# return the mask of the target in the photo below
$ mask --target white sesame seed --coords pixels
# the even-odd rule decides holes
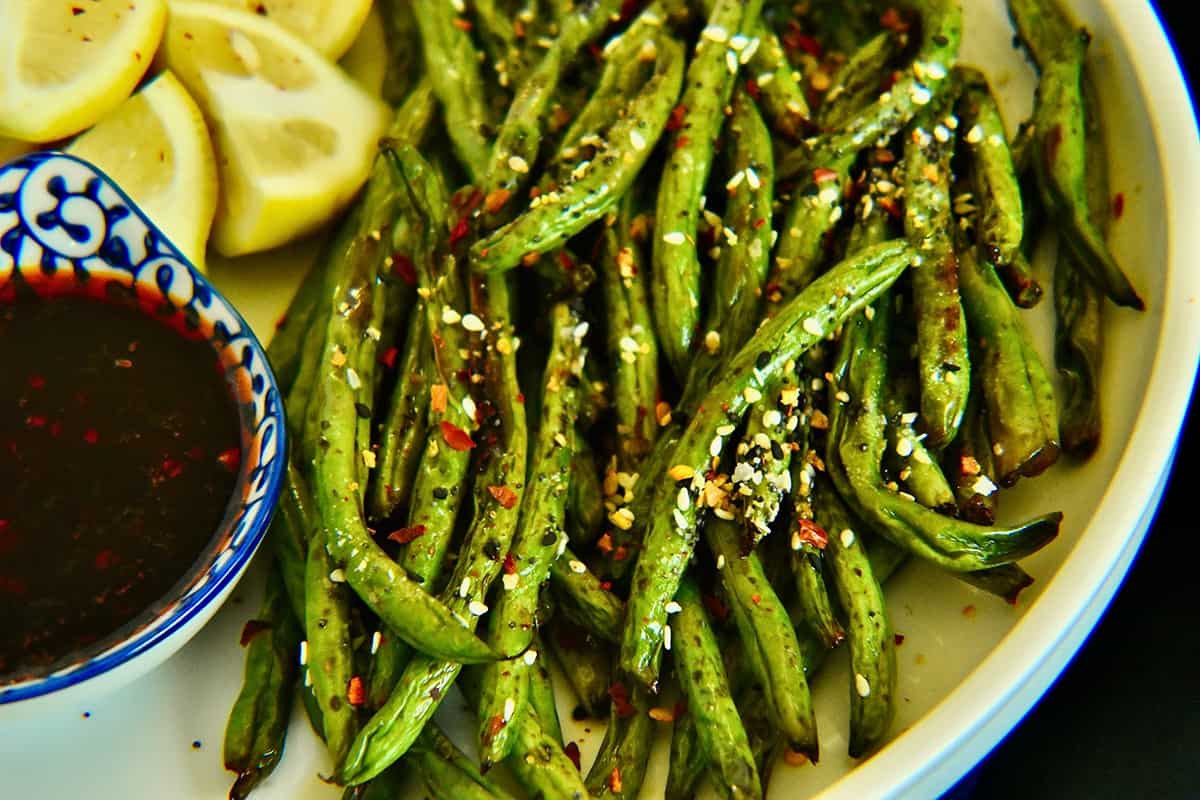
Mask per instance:
[[[819,321],[815,317],[806,317],[802,324],[804,331],[814,336],[820,336],[824,334],[824,330]]]
[[[730,510],[720,507],[715,507],[713,512],[717,517],[727,521],[735,519],[735,514]]]
[[[895,448],[896,454],[902,457],[907,457],[911,455],[914,449],[912,440],[907,437],[902,437],[897,442]]]
[[[746,167],[745,172],[746,180],[751,189],[758,190],[761,186],[761,181],[755,170],[751,167]]]
[[[864,698],[870,696],[871,688],[869,682],[866,677],[859,673],[855,673],[855,687],[857,692],[860,697]]]
[[[689,527],[687,519],[679,509],[674,509],[672,513],[673,519],[677,528],[682,530]]]
[[[666,603],[665,610],[668,615],[679,613],[682,609],[681,604],[673,600]]]
[[[538,651],[529,648],[523,655],[523,661],[527,666],[531,666],[536,662],[538,655]]]
[[[901,415],[901,421],[903,424],[910,425],[916,421],[918,417],[918,412],[906,412]]]
[[[344,583],[346,580],[344,569],[337,568],[329,573],[329,580],[334,583]]]
[[[308,662],[308,640],[301,640],[299,647],[299,662],[300,666],[306,666]]]
[[[304,669],[304,683],[305,687],[312,687],[312,680],[310,670]]]
[[[701,34],[703,38],[718,43],[724,43],[729,41],[729,34],[727,30],[721,26],[709,25],[704,28]]]
[[[368,337],[369,338],[376,342],[380,341],[382,334],[379,328],[370,325],[365,332]]]
[[[477,600],[472,600],[468,606],[469,613],[474,616],[481,616],[489,610],[487,605]]]
[[[670,625],[666,625],[663,630],[663,641],[665,650],[671,650],[672,642],[672,630]]]
[[[921,106],[928,104],[932,98],[932,93],[928,88],[920,85],[915,85],[911,91],[910,96],[914,104]]]
[[[529,166],[525,159],[517,155],[512,155],[507,161],[509,168],[518,173],[523,174],[528,173],[529,169]]]
[[[998,490],[998,486],[986,476],[981,474],[972,485],[972,490],[979,495],[989,496]]]
[[[634,149],[639,152],[645,149],[647,145],[646,141],[642,134],[636,130],[631,130],[630,135],[630,142]]]
[[[346,381],[348,386],[353,390],[358,390],[362,385],[361,379],[356,371],[351,367],[346,367]]]
[[[470,590],[470,576],[465,576],[462,581],[459,588],[459,596],[464,599],[468,597]]]
[[[835,395],[835,399],[844,404],[850,402],[850,396],[847,392],[843,390],[839,390]]]
[[[380,631],[376,630],[372,636],[370,648],[370,653],[375,656],[382,642],[382,635]]]
[[[441,318],[443,323],[450,325],[458,324],[462,318],[460,314],[448,305],[443,307]]]
[[[467,330],[473,332],[480,332],[485,330],[485,326],[482,320],[476,315],[472,313],[468,313],[462,317],[461,322],[462,326]]]
[[[726,190],[732,192],[738,187],[745,178],[745,170],[740,170],[732,176],[727,182],[725,186]]]
[[[726,561],[725,556],[723,554],[718,556],[716,562],[716,569],[721,570],[725,567]]]
[[[726,65],[729,72],[732,76],[737,73],[739,65],[738,55],[733,51],[727,50],[725,54]]]
[[[716,435],[723,437],[731,435],[735,431],[735,427],[731,424],[725,424],[716,428]]]
[[[819,202],[825,205],[831,206],[838,202],[841,196],[840,189],[836,183],[831,181],[828,185],[821,189],[818,195]]]
[[[946,77],[946,69],[940,62],[932,62],[924,65],[925,74],[932,80],[940,80]]]
[[[994,455],[998,457],[1003,455],[1004,451],[1003,445],[999,443],[995,443],[992,448]]]
[[[670,232],[663,235],[662,239],[665,243],[673,245],[681,245],[685,243],[686,237],[684,233],[676,231],[677,232]]]
[[[849,548],[855,543],[855,535],[852,530],[847,528],[842,530],[839,535],[841,543],[844,548]]]
[[[748,462],[738,462],[735,466],[730,479],[735,483],[741,483],[750,480],[754,473],[754,469]]]
[[[750,41],[748,45],[740,52],[739,59],[739,64],[746,65],[753,57],[759,48],[762,40],[756,37]],[[762,85],[760,80],[759,85]]]
[[[503,708],[503,718],[504,722],[509,722],[515,710],[515,703],[514,699],[510,697],[505,700]]]
[[[686,487],[681,487],[677,493],[676,504],[677,508],[682,511],[686,511],[689,509],[691,502],[690,494]]]
[[[744,400],[748,403],[755,403],[762,399],[762,395],[759,390],[751,386],[747,386],[742,393]]]
[[[507,573],[502,576],[502,583],[505,590],[510,591],[514,590],[517,586],[519,581],[519,577],[517,573]]]
[[[640,348],[636,340],[629,336],[623,336],[618,343],[621,350],[634,353],[639,352]]]
[[[723,439],[720,435],[714,437],[710,444],[709,450],[710,456],[715,457],[713,458],[719,457],[723,448]]]
[[[949,129],[945,126],[941,124],[937,124],[934,129],[934,138],[941,143],[945,143],[949,141],[951,137]]]
[[[984,133],[981,125],[975,124],[967,133],[965,137],[966,142],[973,144],[979,143],[984,137]]]
[[[472,398],[468,395],[463,397],[461,402],[461,406],[468,419],[474,421],[476,417],[476,405]]]
[[[798,531],[794,531],[791,536],[790,545],[792,550],[799,551],[802,547],[802,540]]]
[[[572,572],[579,574],[584,574],[587,570],[586,566],[583,562],[573,559],[568,562],[568,565]]]

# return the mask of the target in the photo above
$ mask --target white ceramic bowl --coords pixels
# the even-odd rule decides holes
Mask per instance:
[[[42,713],[53,707],[68,707],[94,699],[146,673],[179,649],[214,615],[239,580],[266,532],[278,496],[285,459],[285,436],[281,402],[266,356],[249,326],[202,274],[198,273],[120,189],[94,167],[74,157],[52,152],[29,155],[0,168],[0,290],[17,277],[40,293],[84,293],[102,296],[109,284],[136,288],[145,303],[169,304],[195,322],[195,328],[211,345],[237,401],[242,463],[222,521],[186,575],[181,576],[168,595],[122,629],[50,671],[0,683],[0,721]],[[162,336],[177,335],[166,325],[162,326]]]

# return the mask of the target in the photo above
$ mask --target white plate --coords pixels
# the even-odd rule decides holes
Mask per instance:
[[[1095,459],[1084,467],[1056,466],[1048,476],[1024,483],[1005,500],[1006,517],[1059,508],[1067,515],[1060,539],[1025,564],[1038,580],[1015,609],[926,567],[909,567],[887,589],[895,629],[906,637],[900,649],[899,709],[891,744],[857,767],[845,756],[846,680],[844,660],[834,659],[814,683],[824,758],[816,768],[775,768],[771,797],[801,797],[824,791],[823,797],[933,796],[960,777],[1027,711],[1074,653],[1119,585],[1157,505],[1191,387],[1200,343],[1200,273],[1188,261],[1200,248],[1200,146],[1184,83],[1149,4],[1123,0],[1071,3],[1095,36],[1093,50],[1110,138],[1114,190],[1125,193],[1125,215],[1115,224],[1111,242],[1150,307],[1144,314],[1106,308],[1110,334],[1105,374],[1105,439]],[[0,779],[5,797],[88,798],[221,798],[231,779],[221,768],[220,746],[224,721],[241,679],[242,653],[237,643],[241,626],[256,610],[262,577],[253,571],[218,617],[181,652],[145,679],[92,705],[55,717],[13,723],[0,730]],[[965,60],[984,66],[1002,95],[1010,126],[1027,115],[1034,77],[1012,42],[1002,0],[966,0]],[[263,335],[286,303],[299,266],[312,255],[309,243],[247,263],[213,263],[213,277]],[[255,797],[315,800],[339,796],[317,778],[330,767],[302,718],[296,718],[282,765]],[[601,728],[584,729],[565,719],[567,735],[579,741],[586,764],[600,743]],[[1043,353],[1050,352],[1049,301],[1032,315]],[[655,797],[666,772],[661,741],[643,797]],[[460,710],[453,696],[443,705],[447,717]],[[466,733],[460,717],[446,725]]]

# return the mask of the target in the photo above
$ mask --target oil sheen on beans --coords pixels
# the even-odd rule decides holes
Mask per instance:
[[[37,672],[140,621],[183,578],[217,531],[233,491],[240,457],[237,410],[209,343],[190,338],[132,306],[66,295],[49,301],[31,297],[0,303],[0,621],[0,681]]]

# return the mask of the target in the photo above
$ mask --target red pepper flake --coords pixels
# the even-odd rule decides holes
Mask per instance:
[[[967,605],[962,608],[962,613],[964,617],[971,618],[975,616],[976,612],[976,608],[972,603]]]
[[[234,447],[225,450],[217,456],[217,460],[224,468],[230,472],[235,472],[240,465],[241,455],[239,448]]]
[[[801,50],[818,59],[822,57],[823,49],[818,40],[802,31],[799,25],[794,19],[788,22],[788,30],[781,38],[786,48],[792,51]]]
[[[45,416],[39,415],[29,415],[26,420],[26,426],[30,428],[40,428],[45,427],[47,421]]]
[[[762,226],[766,224],[766,218],[759,218],[752,225],[753,229],[757,230],[761,228]]]
[[[899,79],[901,74],[898,70],[894,70],[882,76],[879,86],[880,92],[886,92],[891,90]]]
[[[628,551],[626,546],[622,545],[617,547],[613,553],[613,559],[616,561],[624,561],[628,556]]]
[[[588,51],[595,61],[603,61],[603,49],[597,42],[593,41],[588,44]]]
[[[605,532],[596,542],[596,548],[601,552],[606,554],[613,552],[613,543],[611,534],[609,532]]]
[[[457,222],[451,232],[449,238],[449,244],[452,249],[456,244],[467,236],[469,232],[469,222],[467,216],[463,216]]]
[[[30,388],[36,390],[40,390],[45,387],[46,381],[44,377],[38,374],[31,374],[28,380]]]
[[[761,90],[757,80],[753,78],[746,79],[746,90],[749,95],[756,100],[760,99]]]
[[[518,393],[515,398],[518,403],[523,405],[525,402],[525,395],[522,393]]]
[[[452,21],[452,25],[458,29],[464,31],[470,31],[473,27],[470,21],[461,17],[455,17]]]
[[[444,384],[438,383],[431,386],[430,393],[430,408],[436,413],[442,413],[446,410],[448,403],[448,387]]]
[[[789,747],[784,750],[784,761],[790,766],[802,766],[809,763],[808,757],[803,753],[794,750]]]
[[[506,554],[503,566],[503,570],[505,574],[517,574],[517,566],[515,557],[510,553]]]
[[[360,676],[355,675],[350,678],[347,689],[347,699],[350,705],[354,707],[360,707],[365,705],[366,695],[364,684]]]
[[[498,503],[505,509],[512,509],[516,504],[519,498],[517,493],[512,489],[506,486],[489,485],[487,488],[489,492]]]
[[[197,445],[184,452],[187,458],[194,461],[199,461],[203,459],[204,455],[204,449],[202,445]]]
[[[689,137],[681,135],[677,137],[674,145],[676,149],[681,149],[689,145],[690,141]]]
[[[417,276],[414,263],[407,255],[400,253],[395,253],[393,256],[393,262],[392,271],[406,283],[411,286],[417,284]]]
[[[687,111],[686,106],[679,104],[672,109],[665,127],[666,131],[676,131],[684,128],[684,121]]]
[[[628,690],[621,681],[611,685],[607,691],[612,701],[615,711],[620,718],[628,718],[637,712],[634,706],[630,703]]]
[[[960,461],[962,474],[969,476],[979,475],[981,472],[981,466],[975,457],[968,455],[962,455]]]
[[[673,722],[675,719],[674,712],[670,709],[659,707],[654,707],[648,710],[648,716],[652,719],[658,722]]]
[[[805,519],[801,519],[798,523],[798,535],[801,542],[809,543],[819,549],[823,550],[826,546],[828,542],[828,536],[827,532],[813,521]]]
[[[890,197],[881,198],[876,201],[892,218],[897,220],[902,218],[902,212],[898,203]]]
[[[503,188],[498,188],[487,194],[484,201],[484,208],[487,213],[494,214],[501,210],[510,198],[512,193],[510,190]]]
[[[1112,211],[1114,219],[1120,219],[1123,215],[1125,204],[1125,197],[1123,192],[1118,192],[1114,195],[1113,202],[1113,209]]]
[[[899,633],[895,633],[893,639],[894,637],[894,645],[899,646],[903,644],[905,640],[905,636]]]
[[[125,369],[132,368],[133,364],[132,360],[128,359],[117,359],[113,362],[116,367]]]
[[[702,602],[711,614],[719,620],[724,621],[729,617],[730,610],[716,595],[702,595]]]
[[[565,251],[558,251],[558,260],[564,271],[570,272],[575,269],[575,263]]]
[[[240,645],[243,647],[247,646],[256,636],[272,627],[272,623],[266,620],[252,619],[246,622],[242,630],[240,638]]]
[[[819,167],[814,169],[812,174],[815,182],[820,183],[837,179],[838,173],[834,170]]]
[[[394,369],[398,355],[398,348],[395,346],[390,346],[378,356],[379,363],[389,369]]]
[[[612,581],[608,580],[602,580],[599,584],[601,589],[605,591],[611,591],[613,585]]]
[[[49,432],[52,437],[56,438],[60,435],[61,431],[61,424],[57,421],[52,421],[49,426]]]
[[[756,593],[751,595],[751,600],[754,605],[759,605],[761,601],[761,596]]]
[[[608,778],[608,785],[611,791],[615,793],[620,793],[622,790],[622,779],[620,770],[618,766],[614,766]]]
[[[83,438],[86,443],[90,445],[94,445],[98,443],[99,439],[99,433],[94,429],[90,428],[84,432]]]
[[[419,524],[409,527],[404,527],[397,530],[388,535],[389,540],[402,544],[406,544],[422,536],[426,533],[426,526]]]
[[[887,29],[899,33],[907,32],[911,26],[909,24],[895,7],[889,7],[883,13],[880,18],[880,22],[881,26]]]
[[[98,552],[94,558],[93,562],[94,568],[102,570],[109,569],[119,561],[119,557],[110,549],[106,548]]]
[[[182,473],[184,469],[184,463],[169,457],[164,457],[160,467],[163,475],[167,478],[171,479],[178,478]]]
[[[563,748],[564,752],[574,765],[576,769],[581,771],[581,754],[578,744],[574,741],[570,741]]]
[[[506,724],[501,714],[496,714],[489,720],[489,724],[484,736],[485,742],[490,742],[500,730],[502,730]]]
[[[453,449],[459,451],[466,451],[475,448],[475,443],[468,433],[454,424],[443,420],[440,424],[442,436],[447,445]]]

